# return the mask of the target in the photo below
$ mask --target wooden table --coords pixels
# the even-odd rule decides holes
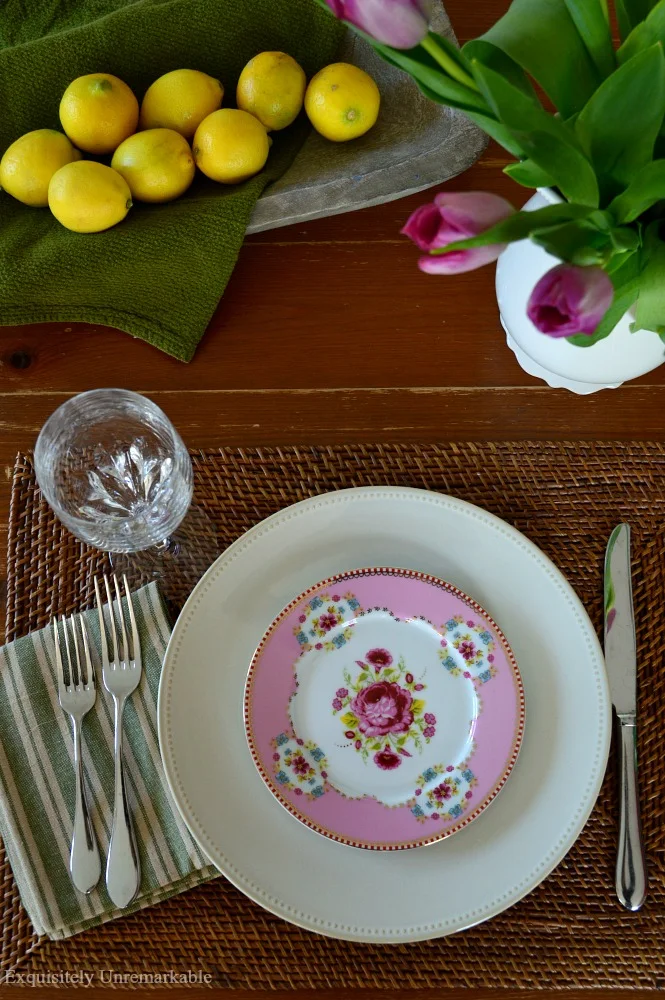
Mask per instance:
[[[236,270],[194,360],[187,366],[120,332],[81,324],[48,324],[0,329],[0,457],[6,480],[0,491],[0,549],[4,554],[11,470],[16,450],[30,448],[45,418],[68,396],[99,386],[120,386],[146,393],[164,408],[191,447],[264,444],[531,438],[662,438],[665,425],[665,366],[617,390],[581,397],[549,388],[521,371],[508,347],[497,317],[493,266],[453,278],[426,276],[416,268],[417,250],[398,232],[410,212],[429,197],[424,193],[379,207],[250,237],[243,248]],[[527,194],[500,172],[508,156],[493,143],[479,163],[447,186],[452,190],[490,190],[521,204]],[[445,0],[460,41],[479,35],[508,7],[508,0]]]
[[[258,444],[505,438],[661,437],[664,424],[665,366],[620,389],[583,397],[550,388],[520,370],[499,326],[492,266],[456,277],[426,276],[416,268],[418,250],[398,232],[411,210],[428,199],[426,193],[370,209],[253,236],[247,239],[231,282],[193,361],[187,366],[118,331],[81,324],[46,324],[0,329],[0,460],[8,471],[17,449],[31,447],[45,418],[69,395],[99,386],[121,386],[147,393],[165,409],[189,445]],[[448,185],[451,190],[483,189],[500,193],[519,205],[527,194],[500,171],[509,157],[492,143],[479,163]],[[460,42],[481,33],[507,8],[509,0],[446,0]],[[0,519],[6,523],[8,490],[2,489]]]

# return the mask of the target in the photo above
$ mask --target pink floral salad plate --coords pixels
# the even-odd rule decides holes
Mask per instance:
[[[306,826],[342,844],[383,851],[419,847],[439,841],[468,825],[492,802],[506,781],[518,756],[524,727],[524,694],[518,666],[506,639],[487,613],[457,588],[433,576],[411,570],[384,567],[354,570],[317,583],[290,603],[269,626],[252,659],[245,688],[245,730],[252,757],[266,785],[282,805]]]

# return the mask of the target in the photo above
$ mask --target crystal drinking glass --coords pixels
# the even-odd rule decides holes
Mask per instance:
[[[217,554],[216,536],[209,521],[199,509],[190,508],[193,490],[191,458],[181,438],[162,410],[147,397],[122,389],[99,389],[77,395],[60,406],[44,424],[35,446],[35,473],[43,495],[63,524],[81,540],[110,554],[114,567],[136,581],[159,577],[166,586],[167,597],[182,596],[184,572],[190,589]]]

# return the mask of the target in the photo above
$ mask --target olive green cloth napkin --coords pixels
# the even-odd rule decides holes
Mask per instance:
[[[47,210],[26,207],[0,191],[0,325],[58,321],[78,321],[121,328],[186,362],[191,359],[232,273],[255,202],[267,184],[286,170],[308,131],[304,118],[275,136],[266,170],[240,186],[227,187],[210,182],[199,173],[187,195],[167,205],[135,205],[121,225],[98,234],[77,234],[64,229]],[[175,68],[196,68],[221,79],[225,87],[224,106],[235,106],[235,85],[243,65],[260,50],[287,50],[303,67],[308,77],[334,58],[343,28],[312,0],[45,0],[0,0],[0,153],[24,132],[43,127],[59,127],[58,108],[62,92],[75,76],[98,71],[113,73],[129,83],[140,100],[151,81]]]

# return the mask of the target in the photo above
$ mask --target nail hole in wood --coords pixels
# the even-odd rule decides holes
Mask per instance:
[[[32,364],[32,357],[25,351],[18,350],[10,354],[8,361],[10,366],[16,369],[26,369]]]

